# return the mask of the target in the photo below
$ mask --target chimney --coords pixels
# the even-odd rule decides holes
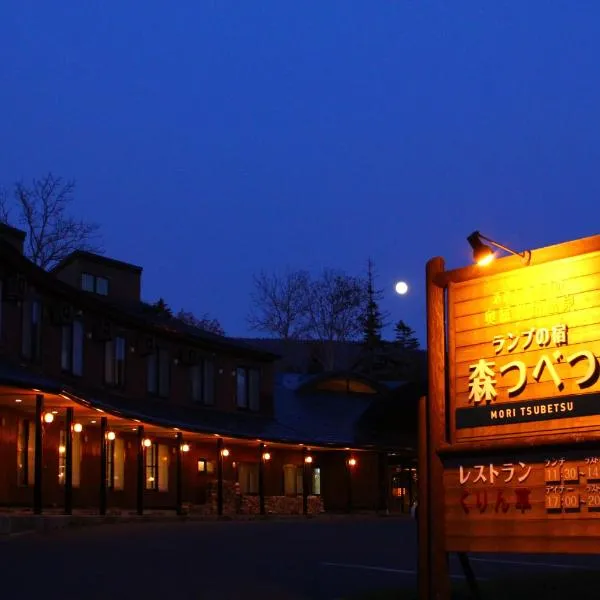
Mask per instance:
[[[23,250],[24,242],[26,237],[26,233],[5,223],[0,223],[0,239],[8,243],[15,248],[23,255]]]

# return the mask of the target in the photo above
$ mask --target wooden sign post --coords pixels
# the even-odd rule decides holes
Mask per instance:
[[[427,402],[422,403],[421,427],[427,438],[421,445],[420,501],[426,498],[419,515],[420,541],[420,600],[449,600],[450,588],[447,561],[448,552],[506,552],[597,553],[600,525],[600,235],[533,251],[529,266],[513,256],[497,260],[488,267],[473,266],[445,272],[442,258],[431,259],[427,266],[427,295],[429,388]]]

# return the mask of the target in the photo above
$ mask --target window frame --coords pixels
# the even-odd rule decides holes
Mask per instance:
[[[241,366],[237,366],[235,372],[235,385],[236,407],[239,410],[247,410],[253,412],[259,412],[261,408],[260,396],[261,384],[261,369],[257,367]],[[256,377],[255,383],[256,387],[254,396],[252,394],[253,381],[253,376]],[[240,391],[243,390],[243,403],[240,402]],[[240,377],[243,373],[243,388],[240,384]],[[255,402],[251,402],[253,397],[255,398]]]
[[[316,496],[321,496],[322,494],[321,490],[322,484],[322,471],[320,465],[311,466],[311,495]],[[318,474],[318,493],[316,490],[315,479]]]
[[[103,296],[108,296],[109,292],[110,281],[108,277],[104,276],[95,275],[86,271],[81,273],[80,280],[80,289],[87,292],[97,294]],[[106,287],[104,291],[99,291],[99,281],[105,282]],[[86,278],[90,278],[88,280],[91,284],[91,289],[83,285],[85,280],[86,282]]]
[[[111,339],[105,341],[104,358],[104,384],[113,388],[122,389],[125,387],[126,379],[127,353],[127,340],[124,334],[118,334]],[[117,342],[122,342],[122,358],[117,357],[119,356]],[[110,369],[110,377],[109,374],[109,367]]]
[[[200,361],[200,362],[189,367],[189,374],[190,396],[192,403],[197,404],[204,404],[204,378],[203,365],[204,361]]]
[[[39,363],[41,359],[42,333],[43,319],[43,305],[40,298],[36,296],[31,296],[22,303],[21,310],[21,353],[23,358],[34,363]]]
[[[157,475],[158,479],[157,484],[157,491],[164,493],[169,491],[170,452],[171,448],[169,445],[157,443],[158,450],[157,453]]]
[[[83,376],[84,356],[84,342],[85,338],[84,325],[82,319],[75,319],[69,323],[62,325],[61,334],[61,371],[68,374],[79,377]],[[76,370],[76,352],[77,342],[79,342],[79,348],[78,367]],[[68,340],[68,348],[65,348],[65,341]]]
[[[102,296],[108,296],[109,290],[109,280],[107,277],[101,276],[96,276],[95,279],[95,283],[94,288],[95,293]],[[105,283],[105,291],[100,291],[99,286],[99,282],[101,281]]]
[[[144,489],[147,491],[158,491],[158,442],[153,442],[150,446],[145,448],[144,455],[144,472],[145,478]],[[148,477],[152,475],[152,480]]]
[[[106,440],[106,481],[107,489],[112,490],[114,489],[115,453],[115,439],[110,440]]]
[[[18,423],[17,442],[17,485],[20,487],[30,487],[34,485],[35,481],[34,465],[35,461],[35,425],[32,419],[19,419]]]
[[[215,387],[214,372],[214,360],[202,358],[197,364],[189,366],[189,376],[190,396],[191,402],[197,405],[210,406],[214,406],[215,402],[214,391]],[[197,377],[198,381],[194,381]]]
[[[242,495],[255,496],[259,494],[259,488],[260,468],[259,463],[245,461],[238,464],[237,475],[237,480],[240,486],[240,491]],[[242,472],[244,472],[244,481],[242,481]]]
[[[166,347],[157,346],[153,352],[147,356],[146,367],[146,383],[147,393],[158,398],[169,398],[171,390],[171,382],[172,378],[171,365],[171,357],[170,352]],[[164,357],[164,364],[161,363],[161,357]]]
[[[95,276],[87,272],[82,272],[80,276],[80,287],[82,291],[90,292],[93,293],[95,289]],[[84,285],[84,281],[88,281],[88,277],[91,284],[91,289],[89,289]]]
[[[106,465],[107,488],[111,491],[124,491],[125,461],[125,439],[116,436],[115,439],[107,440]],[[116,485],[115,480],[119,472],[121,475],[121,480]],[[116,454],[120,453],[119,458]]]
[[[283,495],[291,497],[302,495],[303,491],[304,477],[304,466],[291,463],[287,463],[282,466],[283,482]],[[293,471],[294,491],[288,491],[286,488],[287,479],[286,478],[286,471]]]
[[[72,451],[72,488],[79,488],[81,484],[82,447],[80,434],[72,433],[71,449]],[[66,443],[67,431],[61,428],[59,435],[58,458],[58,479],[59,485],[64,486],[66,479]],[[61,448],[65,449],[61,452]]]

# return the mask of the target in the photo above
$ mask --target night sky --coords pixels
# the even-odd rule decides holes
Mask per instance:
[[[451,0],[259,0],[144,0],[1,0],[0,5],[0,181],[5,185],[52,173],[77,181],[75,214],[101,224],[106,255],[144,266],[143,295],[148,301],[163,296],[172,306],[218,317],[229,335],[249,335],[246,321],[254,271],[299,267],[316,272],[327,266],[361,274],[369,256],[374,259],[392,320],[405,319],[425,339],[424,265],[428,258],[442,254],[451,268],[471,261],[466,236],[475,229],[517,249],[537,247],[598,233],[600,189],[600,2],[596,0]],[[408,280],[412,291],[402,298],[392,291],[395,280]]]

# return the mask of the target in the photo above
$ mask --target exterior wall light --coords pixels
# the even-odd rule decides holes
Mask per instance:
[[[43,419],[45,423],[49,424],[53,422],[54,420],[54,416],[51,412],[47,412],[46,414],[45,412]]]
[[[490,264],[495,258],[495,254],[489,246],[484,244],[482,240],[486,241],[493,246],[510,254],[520,257],[524,265],[529,265],[531,261],[531,251],[526,250],[521,253],[515,251],[485,236],[478,231],[475,231],[467,237],[467,239],[473,251],[473,257],[475,262],[480,266],[485,266]]]
[[[269,452],[264,452],[262,456],[263,460],[266,462],[270,460],[271,458],[271,456]]]
[[[152,445],[152,441],[148,438],[145,438],[143,441],[143,446],[147,448],[148,448]]]
[[[190,451],[190,447],[189,444],[185,443],[181,445],[181,451],[185,453],[186,453]]]
[[[351,467],[355,467],[357,464],[357,460],[353,457],[348,460],[348,465]]]
[[[229,450],[226,448],[224,448],[221,452],[222,456],[224,457],[228,457],[230,454]]]
[[[116,436],[115,432],[111,431],[110,431],[106,433],[106,439],[110,441],[111,441],[115,440]]]
[[[305,461],[307,464],[311,464],[313,461],[313,460],[312,456],[309,455],[305,457]]]
[[[73,431],[76,433],[81,433],[83,428],[81,423],[74,423],[73,426]]]

